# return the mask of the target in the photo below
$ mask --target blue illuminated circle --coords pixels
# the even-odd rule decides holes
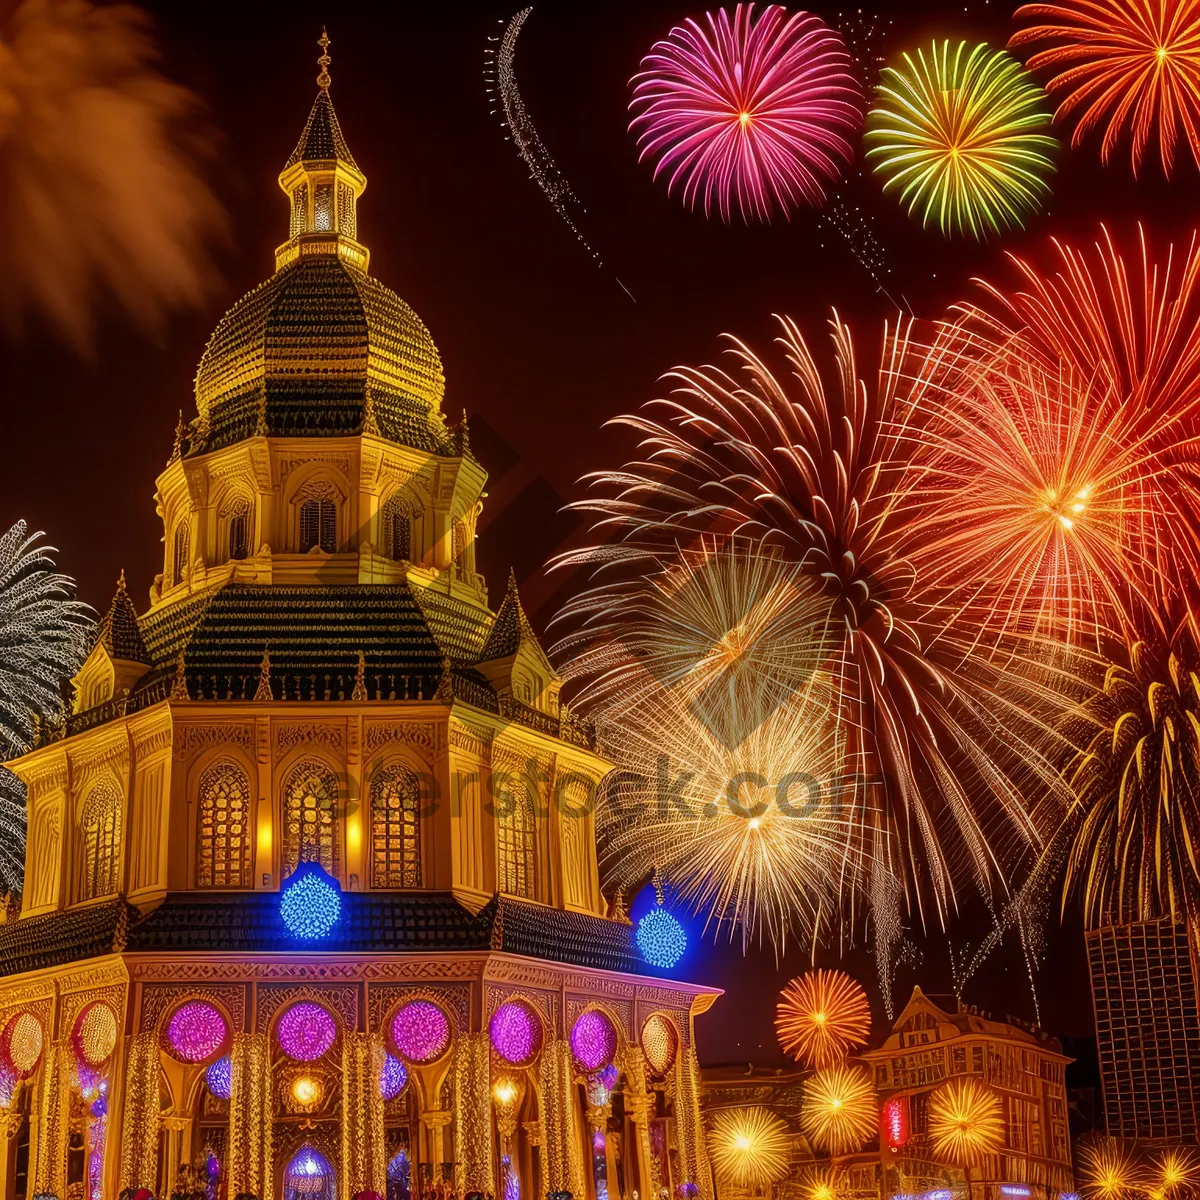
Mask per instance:
[[[231,1097],[232,1086],[231,1075],[231,1058],[227,1055],[212,1063],[205,1072],[205,1080],[210,1093],[216,1098],[228,1101]]]
[[[339,920],[341,909],[340,890],[336,882],[315,863],[301,868],[291,876],[280,897],[280,914],[285,926],[295,938],[307,941],[323,938],[331,932]]]
[[[676,965],[687,949],[687,936],[679,921],[663,908],[656,906],[643,915],[637,923],[636,932],[637,945],[644,959],[653,966],[668,969]]]

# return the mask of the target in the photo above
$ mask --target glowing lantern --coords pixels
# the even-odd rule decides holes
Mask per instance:
[[[227,1055],[213,1062],[207,1069],[205,1075],[206,1084],[210,1092],[215,1098],[227,1101],[231,1098],[232,1090],[231,1058]]]
[[[581,1014],[574,1024],[570,1036],[571,1049],[577,1062],[588,1071],[598,1071],[613,1063],[617,1050],[617,1032],[611,1021],[604,1013],[594,1010],[590,1010]]]
[[[896,1096],[886,1101],[882,1108],[880,1122],[881,1136],[888,1147],[896,1151],[908,1143],[910,1134],[907,1097]]]
[[[44,1032],[40,1020],[30,1012],[20,1012],[9,1020],[0,1039],[0,1060],[16,1080],[26,1079],[34,1073],[40,1061],[44,1045]]]
[[[337,1031],[335,1023],[327,1010],[317,1004],[309,1002],[300,1002],[290,1006],[280,1018],[276,1032],[279,1044],[287,1056],[296,1062],[312,1062],[322,1057],[333,1045]]]
[[[116,1016],[109,1005],[101,1001],[87,1003],[77,1017],[72,1032],[72,1043],[78,1060],[88,1067],[97,1069],[106,1063],[115,1049],[118,1033]]]
[[[678,1048],[678,1033],[672,1021],[661,1013],[654,1013],[646,1020],[642,1027],[641,1042],[646,1061],[654,1073],[660,1076],[664,1075],[674,1064]]]
[[[414,1000],[405,1004],[396,1012],[391,1024],[392,1039],[402,1058],[412,1063],[423,1064],[433,1062],[443,1055],[450,1044],[450,1028],[447,1016],[437,1004],[426,1000]]]
[[[166,1034],[167,1047],[172,1056],[183,1063],[198,1064],[211,1058],[221,1050],[228,1038],[228,1028],[225,1019],[215,1006],[205,1001],[188,1001],[176,1009],[168,1024]]]
[[[543,1025],[537,1014],[526,1001],[516,1000],[499,1005],[489,1022],[489,1035],[492,1046],[501,1059],[514,1066],[526,1066],[540,1053],[543,1037]]]
[[[380,1077],[380,1091],[385,1102],[395,1100],[400,1094],[406,1085],[408,1078],[407,1068],[402,1061],[389,1053],[385,1055]]]

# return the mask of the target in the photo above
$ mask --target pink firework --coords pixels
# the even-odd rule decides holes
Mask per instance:
[[[862,95],[852,73],[853,62],[840,36],[816,16],[771,4],[756,17],[753,4],[738,4],[731,15],[726,9],[705,15],[706,26],[690,18],[651,49],[633,80],[631,131],[636,131],[641,159],[657,159],[654,175],[667,174],[669,193],[679,184],[685,203],[694,208],[701,199],[707,216],[714,206],[726,222],[736,206],[744,221],[769,221],[777,207],[785,216],[801,204],[821,205],[827,184],[837,180],[853,155],[851,140],[862,124]]]

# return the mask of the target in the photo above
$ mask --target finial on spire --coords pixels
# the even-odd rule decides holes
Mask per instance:
[[[318,39],[318,44],[321,48],[322,53],[318,59],[320,70],[317,80],[318,86],[325,91],[330,87],[331,79],[328,69],[331,59],[328,53],[328,48],[330,41],[326,30],[323,26],[322,36]]]

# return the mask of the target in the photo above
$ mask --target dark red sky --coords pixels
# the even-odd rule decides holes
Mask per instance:
[[[481,564],[497,590],[511,561],[542,624],[554,600],[538,566],[570,533],[571,523],[556,511],[582,472],[619,462],[628,443],[600,424],[656,395],[656,378],[673,364],[711,359],[723,330],[762,342],[771,334],[771,312],[789,312],[817,334],[830,305],[849,318],[868,342],[892,307],[855,260],[807,214],[767,227],[725,226],[684,210],[638,163],[626,123],[627,82],[643,52],[693,6],[644,0],[538,3],[520,39],[517,66],[527,105],[548,147],[589,210],[583,227],[612,269],[596,270],[532,181],[489,109],[482,79],[485,42],[511,10],[467,3],[430,5],[207,0],[195,5],[157,0],[155,11],[170,73],[205,97],[223,142],[211,169],[233,219],[233,243],[222,259],[223,282],[204,310],[176,317],[160,342],[149,341],[114,316],[102,330],[93,361],[81,361],[37,330],[4,349],[5,416],[0,517],[46,529],[88,601],[103,607],[123,566],[137,598],[144,597],[161,558],[152,482],[167,458],[178,409],[194,413],[191,380],[205,340],[224,309],[271,271],[272,248],[286,236],[286,203],[274,180],[300,132],[315,89],[315,39],[325,22],[333,40],[333,96],[349,143],[370,184],[359,209],[361,235],[372,251],[372,271],[415,306],[440,346],[448,379],[446,411],[472,413],[473,445],[493,474],[481,543]],[[1169,187],[1155,177],[1135,186],[1125,161],[1101,171],[1092,145],[1063,157],[1054,202],[1004,249],[1040,254],[1050,234],[1092,237],[1101,218],[1129,238],[1139,217],[1164,235],[1190,230],[1199,189],[1188,163]],[[972,274],[1005,277],[1000,248],[948,243],[910,222],[868,180],[854,180],[847,195],[870,213],[893,268],[888,290],[928,317],[967,292]],[[733,994],[702,1034],[706,1058],[725,1061],[775,1054],[769,1019],[778,979],[770,953],[755,955],[746,971],[739,948],[710,953],[703,972]],[[886,51],[938,35],[1007,39],[1009,7],[980,1],[942,6],[910,1],[873,8],[894,21]],[[1075,929],[1057,936],[1043,988],[1045,1024],[1062,1033],[1087,1033],[1091,1019],[1080,937]],[[966,991],[981,1007],[1033,1016],[1022,966],[999,956]],[[898,989],[948,990],[945,952],[934,942],[920,967],[903,972]],[[977,937],[978,921],[967,921],[957,941]],[[834,22],[838,8],[817,4],[814,10]],[[874,970],[865,957],[854,963],[868,981]],[[637,298],[635,305],[614,282],[614,272]]]

